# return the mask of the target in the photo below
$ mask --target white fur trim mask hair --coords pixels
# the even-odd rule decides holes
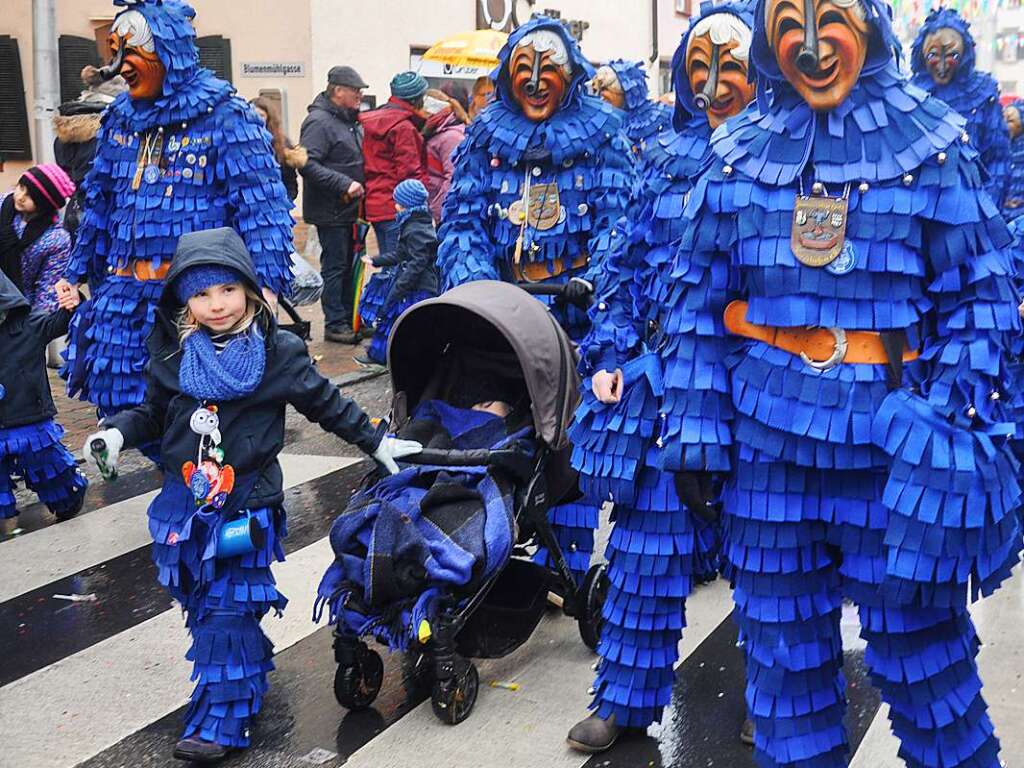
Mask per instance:
[[[700,20],[689,35],[687,47],[687,56],[695,39],[709,35],[712,43],[721,46],[733,41],[737,44],[731,52],[733,57],[741,61],[747,62],[752,39],[752,33],[749,27],[738,17],[730,13],[721,12],[712,14]]]
[[[550,51],[553,63],[562,67],[567,79],[571,79],[573,74],[573,68],[570,62],[568,49],[564,41],[558,33],[548,29],[540,29],[528,34],[519,41],[515,50],[525,47],[532,47],[538,55]]]
[[[128,45],[151,53],[155,53],[155,46],[154,35],[148,22],[141,12],[134,10],[130,10],[121,14],[116,18],[111,31],[127,41]]]

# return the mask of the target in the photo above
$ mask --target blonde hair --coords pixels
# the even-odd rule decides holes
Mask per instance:
[[[240,320],[230,329],[224,333],[231,334],[237,334],[246,331],[265,314],[269,316],[270,310],[262,296],[246,283],[241,283],[247,299],[245,312]],[[176,324],[178,332],[179,343],[183,345],[187,338],[199,330],[202,327],[186,303],[178,313]]]

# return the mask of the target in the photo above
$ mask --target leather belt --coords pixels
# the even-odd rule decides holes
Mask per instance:
[[[881,334],[877,332],[855,330],[851,331],[835,328],[788,328],[759,325],[746,321],[748,303],[744,301],[733,301],[727,306],[724,315],[725,327],[730,333],[757,340],[799,356],[810,365],[821,370],[827,370],[840,363],[873,364],[881,365],[890,363]],[[919,358],[919,352],[904,347],[902,361],[906,362]]]
[[[171,266],[170,262],[162,262],[159,267],[153,267],[152,262],[140,260],[133,260],[126,266],[113,271],[113,275],[124,277],[132,277],[137,280],[142,281],[157,281],[164,280],[169,271]]]
[[[514,278],[518,282],[526,282],[531,283],[542,282],[558,276],[569,270],[576,270],[589,265],[589,254],[583,253],[569,264],[567,258],[557,259],[550,268],[546,262],[527,262],[513,263],[512,269]]]

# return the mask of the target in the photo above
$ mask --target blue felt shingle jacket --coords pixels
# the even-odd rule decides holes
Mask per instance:
[[[230,225],[239,232],[251,254],[262,286],[284,293],[290,280],[291,205],[270,145],[270,137],[251,107],[235,95],[233,87],[199,66],[190,6],[177,0],[147,1],[130,7],[144,15],[153,30],[156,52],[167,69],[162,95],[154,100],[134,100],[125,92],[104,112],[97,140],[96,158],[85,180],[85,204],[77,241],[65,276],[73,283],[88,281],[94,296],[75,319],[68,356],[69,390],[96,404],[103,415],[141,403],[145,392],[146,336],[152,326],[162,280],[150,278],[171,260],[180,234]]]
[[[521,263],[528,280],[565,282],[572,276],[592,276],[599,273],[609,250],[616,221],[625,213],[632,184],[633,169],[618,112],[602,100],[583,93],[582,82],[594,72],[562,24],[552,19],[538,19],[518,29],[510,38],[495,74],[497,99],[471,124],[456,154],[456,169],[445,205],[437,259],[443,290],[472,280],[493,279],[515,282],[523,276],[513,269],[516,240],[523,236]],[[549,120],[537,124],[527,119],[512,99],[506,64],[519,39],[537,29],[550,29],[563,37],[576,73],[561,107]],[[534,200],[553,211],[552,220],[540,227],[523,226],[514,220],[515,204],[522,200],[526,185],[548,191]],[[577,312],[562,319],[579,338],[587,322]]]

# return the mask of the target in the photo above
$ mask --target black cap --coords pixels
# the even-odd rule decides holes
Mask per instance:
[[[355,69],[349,66],[336,66],[331,68],[328,74],[328,84],[346,86],[351,88],[360,89],[370,87],[363,80]]]

